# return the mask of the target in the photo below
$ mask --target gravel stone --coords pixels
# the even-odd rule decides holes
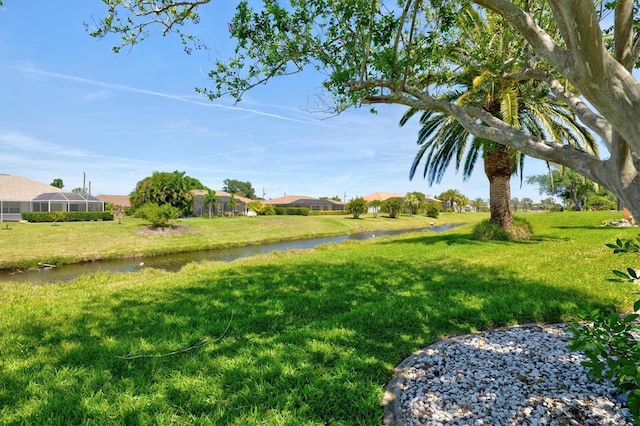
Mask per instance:
[[[611,383],[606,382],[598,383],[588,378],[586,369],[580,363],[587,359],[582,353],[569,351],[568,344],[571,337],[564,324],[541,325],[534,324],[492,330],[487,332],[461,336],[439,342],[414,354],[399,365],[393,378],[389,381],[383,402],[385,413],[383,421],[385,425],[421,426],[446,425],[583,425],[588,424],[626,426],[635,424],[625,402]]]

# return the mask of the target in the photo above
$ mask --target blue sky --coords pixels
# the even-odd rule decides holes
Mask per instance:
[[[429,186],[420,176],[408,180],[409,167],[416,152],[417,119],[400,129],[398,122],[405,108],[397,106],[379,106],[377,115],[372,115],[367,108],[351,109],[336,117],[313,111],[322,76],[312,71],[275,80],[248,93],[238,105],[228,98],[211,102],[193,90],[209,84],[206,75],[215,57],[227,57],[233,47],[228,38],[225,24],[230,2],[219,2],[202,10],[202,22],[194,29],[209,49],[186,54],[177,37],[163,37],[156,32],[130,52],[112,53],[111,46],[118,41],[115,37],[99,40],[90,37],[83,27],[104,14],[101,0],[7,0],[0,11],[0,173],[24,176],[46,183],[61,177],[67,190],[82,186],[84,172],[94,194],[129,194],[140,180],[156,171],[184,171],[212,189],[222,189],[224,178],[251,182],[257,193],[272,199],[283,195],[336,196],[349,199],[376,191],[404,193],[416,190],[433,196],[453,187],[471,198],[489,198],[488,183],[479,162],[472,178],[465,183],[452,166],[440,185]],[[538,189],[512,179],[512,197],[539,199]],[[525,165],[525,176],[546,173],[545,163],[530,158]]]

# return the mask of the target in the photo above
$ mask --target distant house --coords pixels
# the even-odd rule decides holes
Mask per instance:
[[[404,199],[406,196],[406,194],[397,193],[379,192],[374,192],[363,197],[364,201],[370,202],[376,200],[383,202],[389,199],[394,198]]]
[[[397,193],[379,192],[375,192],[363,197],[365,201],[369,202],[376,200],[382,202],[392,198],[406,199],[406,194]],[[442,201],[430,195],[425,195],[425,202],[432,203],[442,203]],[[370,213],[377,213],[378,207],[370,207],[369,210]]]
[[[59,188],[19,176],[0,174],[0,222],[13,221],[20,221],[22,212],[44,212],[61,211],[65,212],[80,211],[104,211],[104,202],[88,194],[65,192]]]
[[[396,193],[380,192],[375,192],[363,197],[365,201],[370,202],[376,200],[382,201],[383,202],[391,198],[396,198],[405,199],[407,194]],[[442,201],[430,195],[425,195],[425,201],[428,202],[437,203],[441,203]]]
[[[307,196],[290,195],[263,201],[261,201],[265,204],[271,205],[275,207],[294,208],[307,208],[311,211],[325,211],[344,210],[344,203],[335,200],[314,198]]]
[[[128,195],[97,195],[96,198],[107,203],[111,204],[115,206],[120,206],[126,208],[131,207],[130,199]]]
[[[381,192],[375,192],[362,197],[367,203],[371,203],[372,201],[376,201],[383,202],[389,199],[394,198],[405,199],[406,194],[395,193]],[[380,206],[369,206],[368,212],[377,215],[380,210]]]
[[[252,215],[247,205],[254,200],[249,198],[237,195],[233,195],[238,204],[237,206],[233,207],[228,204],[232,194],[221,190],[216,190],[217,203],[211,207],[212,214],[223,215],[226,213],[231,213],[241,215]],[[192,190],[193,198],[193,214],[196,216],[206,216],[209,212],[209,206],[204,203],[207,194],[207,190]]]

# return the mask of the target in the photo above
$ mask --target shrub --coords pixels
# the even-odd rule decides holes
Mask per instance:
[[[556,203],[551,207],[550,211],[553,212],[562,212],[564,211],[564,207],[561,205]]]
[[[271,205],[264,205],[264,207],[262,210],[261,215],[275,215],[276,213],[275,208]]]
[[[362,197],[358,197],[353,199],[346,204],[345,209],[347,213],[352,215],[354,219],[358,219],[360,215],[365,214],[368,209],[367,203]]]
[[[111,212],[106,211],[102,212],[65,212],[57,211],[55,212],[21,212],[22,219],[31,222],[48,222],[71,221],[96,221],[100,220],[105,221],[113,220],[114,218]]]
[[[426,209],[426,216],[432,218],[438,218],[441,208],[437,208],[439,207],[434,203],[429,203]]]
[[[111,207],[109,210],[113,217],[117,219],[119,224],[121,224],[122,220],[125,216],[126,215],[124,207],[119,205],[111,205]]]
[[[248,208],[256,213],[256,215],[274,215],[275,213],[274,207],[272,205],[264,204],[259,200],[254,200],[248,204]]]
[[[275,207],[275,214],[278,215],[293,215],[308,216],[309,214],[310,209],[305,207],[289,207],[291,208],[283,207]]]
[[[310,209],[305,207],[298,207],[296,208],[287,208],[287,214],[289,215],[293,215],[308,216],[309,214]]]
[[[390,218],[395,218],[399,215],[402,210],[404,206],[404,200],[399,198],[389,198],[382,203],[381,211],[387,213]]]
[[[598,380],[605,378],[609,379],[620,392],[627,393],[627,403],[636,423],[640,423],[640,342],[634,337],[633,332],[640,333],[640,327],[637,322],[640,315],[633,313],[622,315],[615,313],[605,314],[598,309],[587,313],[583,312],[578,315],[583,324],[574,319],[569,325],[569,330],[574,336],[570,343],[571,350],[582,350],[588,359],[582,363],[588,370],[589,376]],[[631,253],[640,254],[640,234],[634,242],[630,240],[624,241],[618,239],[615,244],[606,244],[617,253]],[[620,280],[638,283],[640,279],[640,273],[631,267],[624,271],[612,271]],[[635,312],[640,311],[640,299],[634,303],[633,308]]]
[[[348,214],[343,210],[311,210],[309,213],[310,216],[319,216],[323,215],[330,216],[334,215],[335,216],[342,216]]]
[[[514,216],[511,228],[507,231],[489,220],[482,221],[474,226],[472,234],[475,239],[486,241],[521,241],[530,240],[533,235],[533,230],[529,222],[524,219]]]
[[[137,217],[142,218],[150,222],[151,226],[162,227],[168,225],[169,221],[177,219],[180,215],[180,211],[179,209],[168,204],[159,205],[151,203],[146,203],[137,209],[136,214]]]

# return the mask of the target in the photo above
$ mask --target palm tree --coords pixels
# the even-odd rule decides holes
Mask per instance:
[[[523,210],[526,211],[527,211],[533,208],[534,203],[532,199],[528,198],[523,198],[521,201]]]
[[[483,18],[471,9],[466,16],[469,21],[469,29],[477,43],[483,43],[486,55],[481,58],[468,58],[464,46],[449,52],[452,67],[438,74],[439,78],[457,83],[456,88],[443,92],[440,97],[453,103],[481,108],[510,125],[528,132],[536,137],[566,142],[571,145],[597,152],[595,140],[585,127],[579,124],[568,108],[557,99],[551,96],[547,87],[541,83],[533,81],[521,82],[500,77],[526,66],[524,56],[527,47],[517,44],[517,39],[511,36],[509,28],[497,18],[490,14]],[[489,197],[491,221],[508,231],[513,221],[510,206],[510,179],[513,174],[521,174],[525,156],[517,150],[472,135],[456,120],[445,113],[434,111],[423,111],[420,119],[421,126],[417,142],[420,146],[410,169],[410,180],[414,176],[420,162],[424,160],[424,176],[430,185],[440,183],[454,156],[458,172],[463,160],[463,177],[466,181],[471,176],[477,159],[483,157],[484,170],[490,184]],[[404,125],[419,110],[409,109],[401,119],[400,125]]]
[[[423,194],[420,197],[419,193],[413,192],[407,194],[405,198],[405,205],[408,209],[409,215],[410,216],[415,213],[417,214],[418,210],[423,206],[425,198]]]
[[[439,199],[443,201],[443,203],[447,209],[453,209],[456,205],[458,213],[462,210],[462,206],[467,203],[468,200],[466,196],[462,194],[459,190],[455,189],[449,189],[438,196]]]
[[[227,202],[227,206],[231,209],[232,213],[232,217],[235,217],[236,208],[239,204],[238,200],[235,197],[233,193],[231,193],[229,198]]]
[[[212,190],[207,188],[207,192],[204,196],[204,198],[203,203],[205,207],[208,207],[209,217],[210,218],[211,218],[212,212],[212,207],[213,205],[214,207],[218,200],[218,198],[215,190]]]
[[[369,202],[369,208],[370,206],[373,210],[374,218],[378,218],[378,214],[382,205],[383,204],[381,200],[375,199]]]
[[[382,203],[381,210],[387,213],[390,218],[396,218],[400,213],[404,207],[404,200],[401,198],[393,197],[386,200]]]
[[[477,198],[471,201],[471,206],[474,207],[475,211],[478,212],[482,209],[481,208],[485,207],[487,203],[481,198]]]

